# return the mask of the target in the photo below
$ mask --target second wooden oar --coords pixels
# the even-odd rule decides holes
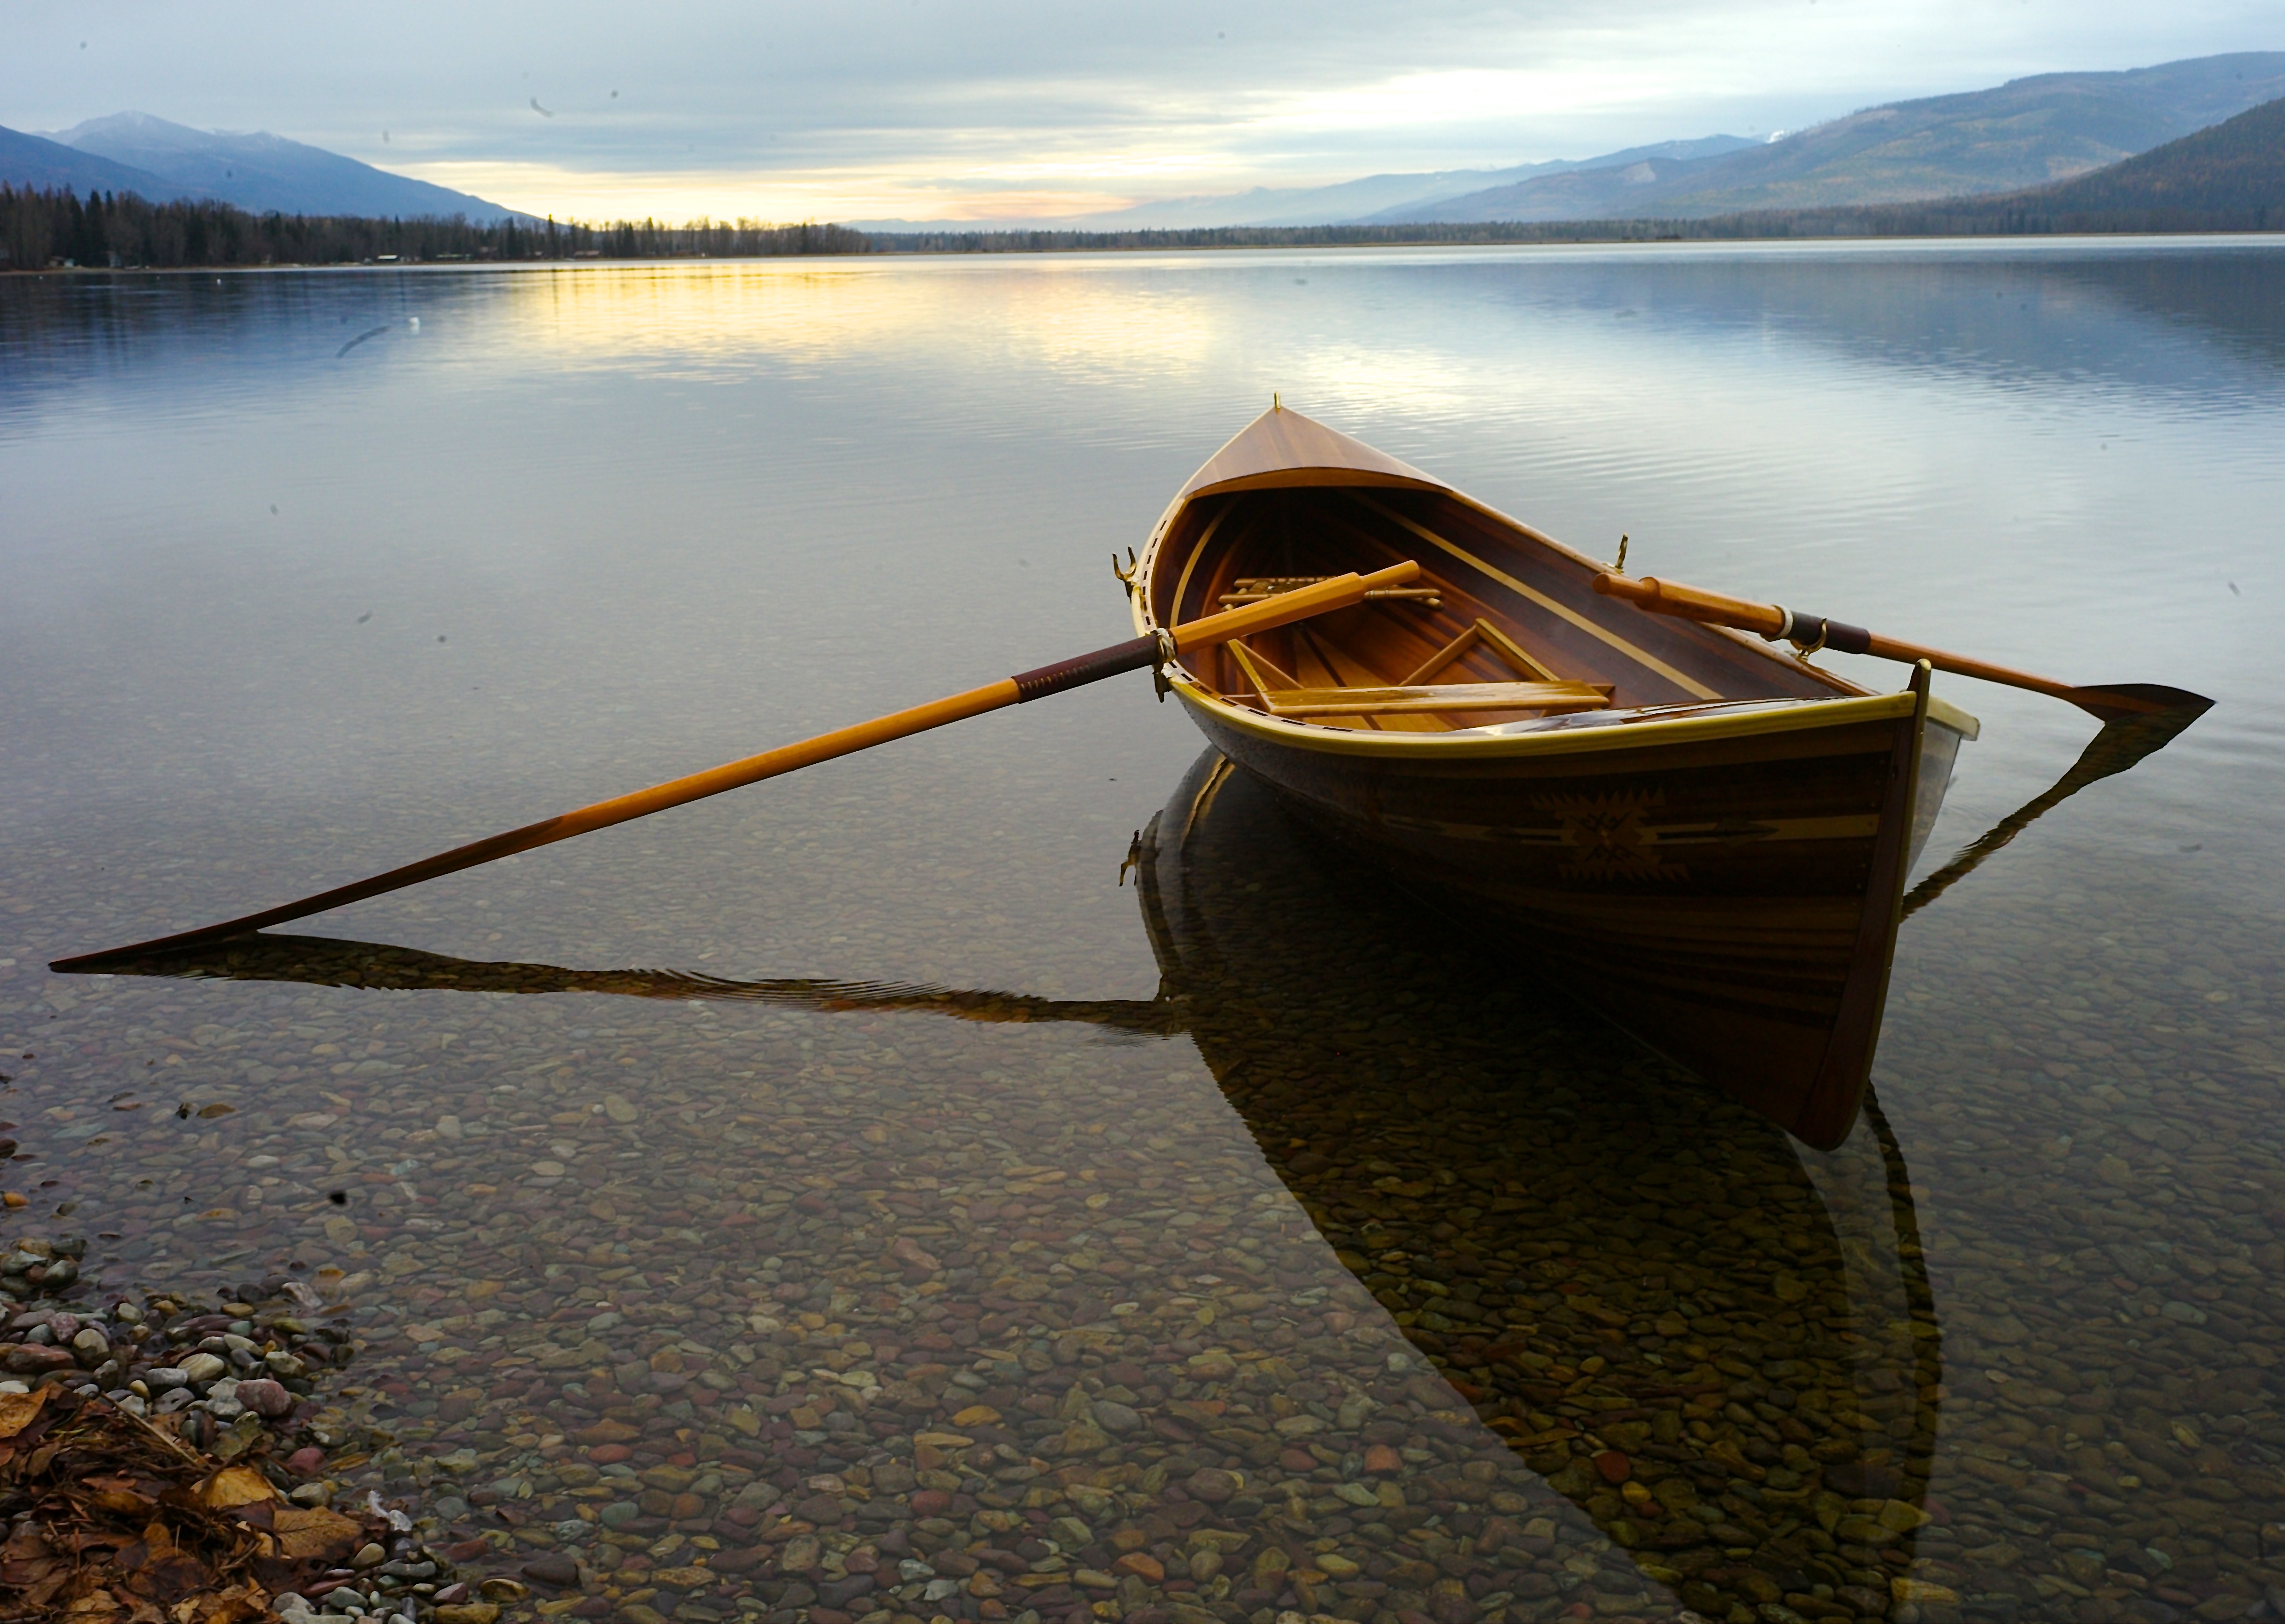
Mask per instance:
[[[2064,700],[2108,722],[2122,717],[2177,711],[2203,712],[2214,703],[2210,699],[2178,688],[2146,684],[2079,686],[1991,663],[1873,633],[1861,627],[1771,604],[1755,603],[1656,577],[1631,577],[1606,570],[1592,583],[1598,593],[1623,599],[1645,610],[1756,633],[1770,640],[1789,640],[1805,655],[1827,649],[1912,663],[1927,659],[1936,669],[2037,692]]]
[[[1363,577],[1351,573],[1069,660],[598,804],[448,851],[385,873],[244,916],[128,946],[55,961],[49,968],[58,971],[89,971],[118,956],[206,945],[310,915],[686,804],[951,723],[1064,692],[1117,674],[1153,667],[1163,660],[1357,603],[1371,592],[1402,585],[1421,573],[1417,562],[1407,561]]]

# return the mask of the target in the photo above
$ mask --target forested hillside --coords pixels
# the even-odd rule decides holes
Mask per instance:
[[[78,196],[70,192],[0,187],[0,267],[35,271],[61,261],[82,266],[171,267],[352,263],[391,258],[401,262],[764,256],[865,252],[865,234],[831,224],[777,225],[752,221],[667,226],[652,221],[520,227],[513,219],[480,226],[461,219],[379,219],[250,213],[203,199],[153,203],[133,194]]]

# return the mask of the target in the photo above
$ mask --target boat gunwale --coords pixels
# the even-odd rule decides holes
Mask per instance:
[[[1911,690],[1821,700],[1803,700],[1743,714],[1676,717],[1504,734],[1481,732],[1400,733],[1330,728],[1273,717],[1229,701],[1183,674],[1169,680],[1175,696],[1213,719],[1268,743],[1336,755],[1441,762],[1611,752],[1845,726],[1907,717],[1915,708]],[[1976,719],[1954,705],[1931,700],[1929,721],[1973,739]],[[1713,702],[1736,705],[1754,701]]]
[[[1182,511],[1207,497],[1238,495],[1255,489],[1414,489],[1449,498],[1574,563],[1599,572],[1611,567],[1454,486],[1427,475],[1427,482],[1386,477],[1358,478],[1358,471],[1337,467],[1291,468],[1271,475],[1251,475],[1178,493],[1162,512],[1133,569],[1130,604],[1136,632],[1148,635],[1158,629],[1148,599],[1159,554]],[[1843,695],[1860,696],[1877,692],[1829,670],[1778,650],[1768,640],[1710,623],[1689,622],[1692,625],[1767,660],[1802,670]],[[1966,735],[1973,740],[1976,729],[1970,727]]]
[[[1910,688],[1883,694],[1778,651],[1764,641],[1726,628],[1704,624],[1702,628],[1764,658],[1802,667],[1836,689],[1832,699],[1804,700],[1747,714],[1670,718],[1518,734],[1384,732],[1332,727],[1274,717],[1229,701],[1178,662],[1169,667],[1167,686],[1185,702],[1268,743],[1350,756],[1499,757],[1586,753],[1786,732],[1886,719],[1910,713],[1913,703]],[[1150,604],[1151,586],[1163,548],[1182,512],[1200,498],[1244,489],[1246,482],[1227,482],[1200,490],[1183,490],[1165,508],[1133,570],[1129,591],[1130,614],[1137,633],[1150,635],[1159,629]],[[1567,560],[1600,571],[1603,563],[1441,481],[1428,487]],[[1980,720],[1962,708],[1931,694],[1928,720],[1973,741],[1980,733]],[[1358,484],[1352,469],[1290,469],[1294,476],[1322,473],[1326,487]],[[1705,702],[1708,706],[1757,703],[1755,695]],[[1276,489],[1307,488],[1309,480],[1280,480]]]

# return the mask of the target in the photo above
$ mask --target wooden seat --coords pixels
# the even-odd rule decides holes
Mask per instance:
[[[1354,687],[1264,689],[1260,697],[1270,713],[1282,716],[1367,715],[1527,710],[1554,713],[1605,708],[1609,703],[1610,686],[1567,681],[1519,682]]]
[[[1480,646],[1487,649],[1527,682],[1554,682],[1561,680],[1557,674],[1530,655],[1509,636],[1488,620],[1480,617],[1400,681],[1399,686],[1424,684]]]
[[[1399,726],[1433,726],[1428,718],[1440,713],[1524,710],[1549,714],[1600,709],[1608,705],[1613,686],[1559,679],[1489,622],[1480,618],[1399,683],[1391,685],[1351,680],[1352,672],[1327,670],[1335,685],[1303,684],[1240,640],[1225,645],[1270,715],[1322,718],[1336,726],[1373,726],[1372,718],[1388,717]],[[1438,684],[1428,680],[1480,646],[1517,671],[1519,680]]]

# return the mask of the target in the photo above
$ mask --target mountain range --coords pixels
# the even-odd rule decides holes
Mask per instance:
[[[1812,209],[1760,211],[1712,218],[1708,227],[1743,226],[1745,235],[1912,235],[2100,231],[2265,231],[2285,227],[2285,98],[2280,98],[2155,148],[2068,181],[2003,193]],[[1697,223],[1675,221],[1678,232]]]
[[[1758,146],[1754,139],[1719,134],[1702,137],[1671,140],[1580,160],[1552,160],[1502,169],[1381,174],[1317,188],[1255,188],[1241,193],[1160,200],[1115,211],[1056,222],[1017,221],[999,222],[996,226],[1090,230],[1187,229],[1230,225],[1311,225],[1349,223],[1397,214],[1484,190],[1582,170],[1621,167],[1650,161],[1687,162]],[[891,231],[921,229],[995,229],[977,223],[915,222],[891,219],[852,222],[856,229]]]
[[[1372,223],[1535,221],[1593,218],[1694,218],[1755,210],[1871,204],[2009,192],[2070,179],[2204,129],[2285,93],[2285,51],[2209,57],[2119,73],[2054,74],[2018,80],[1991,90],[1896,103],[1868,109],[1748,149],[1699,158],[1648,157],[1625,166],[1604,165],[1386,207],[1364,218]]]
[[[2217,55],[2128,71],[2040,75],[1981,90],[1886,104],[1763,142],[1724,134],[1504,169],[1383,174],[1335,185],[1162,200],[1072,219],[990,222],[855,222],[874,231],[1055,229],[1111,231],[1245,225],[1386,224],[1708,217],[1763,208],[1834,207],[2004,192],[2064,180],[2137,155],[2285,94],[2285,51]]]
[[[0,129],[0,183],[23,187],[137,193],[154,202],[200,197],[225,202],[249,212],[385,218],[463,216],[477,224],[532,218],[479,198],[389,172],[325,150],[274,135],[200,131],[142,113],[129,112],[86,122],[70,129],[44,136]]]

